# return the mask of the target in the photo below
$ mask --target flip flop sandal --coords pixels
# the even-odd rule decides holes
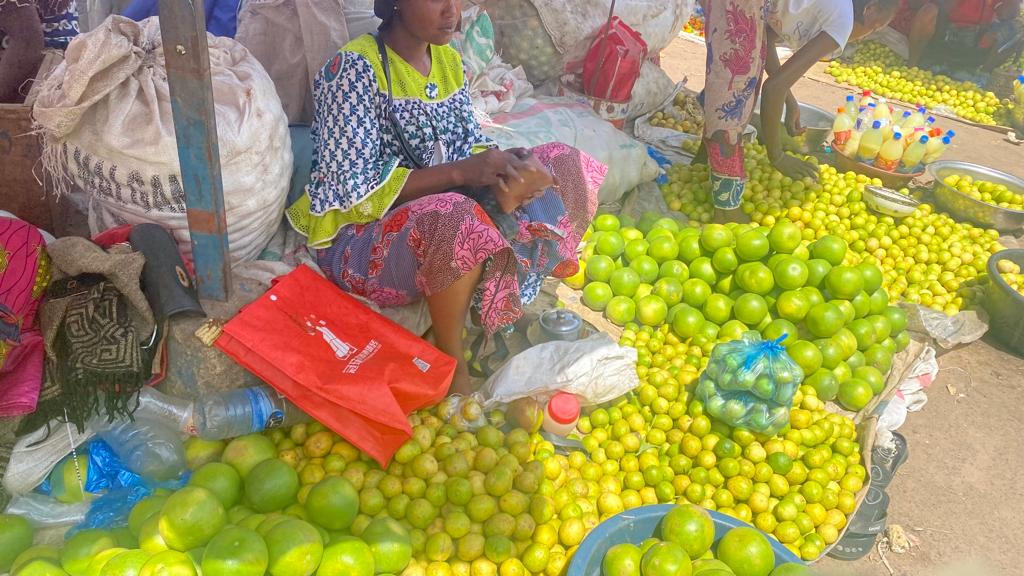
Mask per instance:
[[[509,356],[509,351],[503,335],[499,331],[493,335],[493,341],[496,351],[486,356],[482,356],[483,351],[487,348],[488,339],[485,333],[481,332],[470,345],[470,356],[468,363],[470,375],[477,378],[489,378]]]
[[[871,552],[879,535],[885,530],[887,523],[887,512],[890,502],[890,496],[881,489],[870,486],[864,501],[851,519],[848,528],[827,555],[838,560],[851,561],[862,558]]]
[[[898,469],[909,458],[909,449],[907,440],[902,434],[892,431],[894,446],[890,451],[877,446],[872,450],[872,462],[870,474],[870,484],[881,489],[887,488],[892,481]]]

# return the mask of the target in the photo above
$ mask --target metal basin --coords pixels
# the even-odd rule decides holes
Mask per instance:
[[[1016,355],[1024,357],[1024,296],[1012,289],[1000,275],[997,268],[998,262],[1005,259],[1024,267],[1024,249],[1008,249],[993,254],[988,261],[987,268],[990,283],[985,298],[985,307],[990,317],[990,333]]]
[[[805,154],[814,154],[820,151],[824,143],[830,136],[835,118],[835,115],[815,106],[804,103],[799,103],[801,123],[806,130],[801,139],[795,139],[789,135],[784,126],[780,128],[781,132],[781,142],[784,150],[799,152]],[[750,122],[761,134],[760,103],[759,99]],[[785,119],[785,105],[782,118]]]
[[[927,170],[934,179],[933,192],[939,206],[958,219],[971,221],[977,224],[1004,232],[1016,231],[1024,228],[1024,211],[1013,210],[999,207],[968,196],[945,184],[942,179],[953,174],[968,175],[977,180],[983,180],[1004,185],[1018,194],[1024,193],[1024,179],[989,168],[971,163],[958,161],[939,161],[928,165]]]

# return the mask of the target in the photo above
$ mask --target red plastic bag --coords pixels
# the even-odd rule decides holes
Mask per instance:
[[[226,324],[216,346],[287,397],[290,401],[378,461],[383,467],[412,433],[407,417],[413,411],[437,403],[446,396],[457,362],[404,328],[374,312],[304,265],[276,281],[268,292],[244,308]]]
[[[640,34],[616,16],[611,18],[607,24],[603,26],[587,53],[583,65],[582,79],[584,91],[588,96],[612,102],[623,103],[630,101],[633,88],[640,74],[641,65],[648,55],[648,46]]]

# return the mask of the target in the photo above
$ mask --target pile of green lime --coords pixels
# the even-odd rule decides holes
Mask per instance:
[[[637,343],[639,326],[658,328],[667,322],[678,341],[701,348],[706,357],[715,344],[737,339],[750,329],[760,332],[764,339],[773,340],[784,336],[783,345],[823,401],[837,400],[846,410],[862,410],[883,388],[895,354],[909,344],[906,313],[890,303],[879,268],[872,264],[850,265],[847,242],[837,236],[825,235],[808,244],[800,227],[785,219],[770,227],[736,224],[681,228],[671,219],[641,221],[638,228],[624,227],[614,215],[599,216],[584,252],[595,252],[583,261],[587,282],[583,288],[583,302],[624,327],[623,344]],[[642,354],[638,364],[644,369],[667,366],[665,357],[647,341],[652,357]],[[677,356],[674,360],[677,370],[688,360]]]

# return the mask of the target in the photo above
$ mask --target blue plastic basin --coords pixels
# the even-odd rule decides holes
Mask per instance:
[[[647,539],[657,535],[662,518],[677,505],[671,504],[661,504],[641,507],[623,512],[599,524],[582,542],[574,555],[567,572],[567,576],[601,576],[601,564],[608,549],[620,543],[632,543],[638,545]],[[733,528],[752,526],[740,520],[717,512],[708,510],[715,524],[715,547],[722,537]],[[797,556],[773,538],[767,537],[775,554],[776,566],[787,563],[804,564]]]

